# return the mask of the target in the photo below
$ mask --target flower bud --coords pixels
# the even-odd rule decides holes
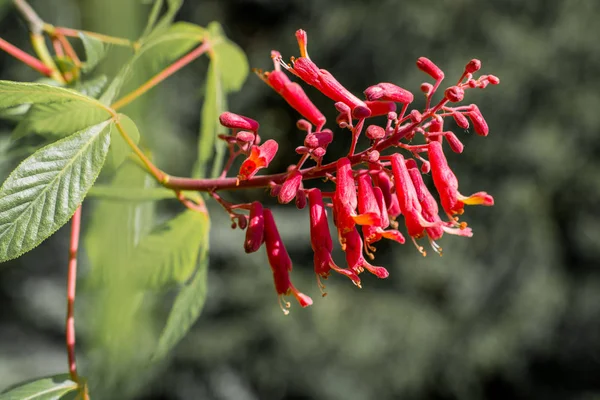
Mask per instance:
[[[420,90],[427,96],[428,96],[432,93],[433,89],[433,85],[432,85],[429,83],[422,83],[420,87]]]
[[[236,139],[241,142],[251,142],[254,140],[255,136],[256,135],[252,132],[248,131],[240,131],[236,133]]]
[[[369,125],[366,130],[366,135],[369,139],[374,140],[383,139],[386,135],[385,129],[379,126],[375,125]]]
[[[259,125],[257,121],[231,112],[223,112],[219,117],[220,124],[225,127],[233,129],[238,129],[247,130],[255,132],[259,129]]]
[[[296,124],[297,128],[303,131],[309,132],[311,130],[312,126],[307,120],[303,119],[299,119]]]
[[[283,204],[286,204],[293,200],[299,188],[302,183],[302,174],[298,170],[294,170],[287,178],[282,185],[281,190],[278,195],[278,201]]]
[[[469,123],[467,119],[462,113],[458,112],[453,112],[452,115],[457,125],[458,126],[463,129],[467,129],[469,127]]]
[[[465,72],[467,73],[471,73],[471,74],[477,71],[481,68],[481,61],[477,59],[472,59],[465,67]]]
[[[378,161],[380,157],[380,155],[379,151],[375,150],[372,150],[368,152],[368,154],[367,161],[373,163]]]
[[[264,225],[263,208],[261,202],[256,201],[251,204],[249,216],[249,225],[246,231],[246,235],[244,243],[244,248],[246,253],[251,253],[257,251],[264,241]]]
[[[490,84],[495,85],[499,84],[500,83],[500,79],[497,76],[493,75],[488,75],[488,77],[487,79]]]
[[[414,96],[411,92],[391,83],[383,82],[376,85],[371,86],[364,91],[365,95],[368,101],[380,100],[396,102],[407,104],[410,103],[414,100]]]
[[[419,123],[422,121],[422,117],[421,113],[417,110],[415,109],[410,112],[410,118],[411,122],[415,123]]]
[[[413,159],[405,159],[405,164],[407,169],[417,168],[417,164],[415,160]]]
[[[312,156],[317,158],[321,158],[326,154],[326,150],[324,148],[320,147],[314,149],[311,154]]]
[[[296,192],[295,203],[297,208],[301,210],[305,208],[307,204],[307,197],[305,191],[302,189],[298,189],[297,194]]]
[[[326,148],[333,140],[333,133],[330,129],[325,129],[325,130],[307,135],[304,142],[305,146],[312,149],[319,147]]]
[[[485,120],[478,107],[474,104],[472,104],[469,109],[470,110],[467,114],[471,121],[474,129],[477,134],[481,136],[487,136],[489,132],[489,128]]]
[[[440,68],[435,65],[432,61],[425,57],[420,57],[417,61],[417,67],[422,71],[434,78],[437,82],[444,78],[444,74]]]
[[[464,91],[461,87],[457,86],[452,86],[448,88],[447,88],[444,94],[447,99],[451,102],[459,102],[463,100],[464,96]]]
[[[448,143],[451,149],[456,153],[462,153],[464,146],[460,140],[458,139],[454,133],[449,131],[444,134],[444,136]]]

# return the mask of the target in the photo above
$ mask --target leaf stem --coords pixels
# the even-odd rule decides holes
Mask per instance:
[[[52,69],[46,65],[41,61],[1,38],[0,39],[0,49],[4,51],[17,59],[35,70],[48,77],[52,76]]]
[[[78,251],[81,221],[81,204],[73,216],[71,222],[71,230],[68,267],[67,280],[67,305],[66,328],[66,343],[69,368],[70,379],[79,384],[80,380],[77,372],[75,350],[75,333],[74,306],[76,290],[77,264],[77,255]]]
[[[123,138],[142,162],[146,168],[156,180],[160,183],[164,185],[170,178],[168,175],[154,165],[150,160],[130,137],[125,130],[123,126],[119,120],[115,118],[115,124],[118,130]]]
[[[205,39],[202,44],[173,63],[151,78],[139,87],[115,102],[115,103],[110,106],[115,110],[123,107],[142,95],[189,63],[203,54],[210,49],[210,43]]]
[[[13,0],[13,2],[16,7],[22,15],[27,21],[29,26],[30,31],[34,34],[40,35],[44,29],[44,22],[39,16],[27,2],[26,0]]]
[[[100,33],[87,31],[63,27],[55,27],[51,25],[47,24],[44,26],[44,30],[50,34],[54,33],[58,33],[68,37],[72,37],[79,38],[79,34],[82,33],[86,35],[97,39],[105,43],[123,46],[127,47],[131,47],[137,49],[138,46],[136,42],[133,42],[128,39],[101,34]]]

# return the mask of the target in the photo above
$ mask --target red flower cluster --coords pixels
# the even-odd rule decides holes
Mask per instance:
[[[466,90],[499,83],[499,79],[492,75],[473,76],[481,67],[480,60],[471,60],[456,84],[447,88],[438,103],[432,106],[432,99],[445,76],[443,71],[425,56],[418,59],[417,67],[434,79],[434,83],[422,83],[421,90],[425,96],[425,107],[421,110],[407,110],[414,99],[412,92],[385,81],[364,90],[365,100],[361,100],[349,91],[327,71],[318,67],[308,56],[306,32],[299,30],[296,35],[300,48],[300,58],[292,58],[290,66],[284,62],[279,52],[273,50],[274,70],[269,72],[256,71],[260,77],[279,94],[304,118],[298,121],[297,127],[306,133],[303,145],[297,148],[300,160],[285,173],[264,177],[254,177],[259,169],[267,167],[279,148],[273,139],[260,144],[257,121],[231,113],[223,113],[220,124],[233,130],[231,135],[220,135],[230,146],[230,161],[238,155],[246,155],[238,174],[238,182],[268,178],[271,194],[284,204],[295,199],[298,209],[309,205],[311,246],[314,252],[314,268],[322,293],[324,288],[320,279],[328,277],[332,270],[347,277],[357,286],[361,285],[360,275],[365,269],[381,279],[390,275],[384,267],[371,265],[367,260],[374,259],[375,243],[385,238],[404,244],[405,238],[398,230],[399,216],[403,217],[407,233],[419,251],[425,256],[425,249],[416,243],[418,239],[427,238],[435,252],[441,254],[441,248],[436,242],[446,233],[468,237],[472,237],[472,230],[457,218],[463,214],[465,205],[494,205],[493,197],[483,191],[466,197],[458,191],[458,180],[448,164],[443,147],[444,140],[453,152],[462,153],[464,146],[454,133],[444,129],[445,117],[451,117],[462,130],[472,126],[477,135],[486,136],[490,130],[477,105],[449,106],[463,100]],[[247,225],[245,248],[247,253],[257,251],[264,242],[282,308],[286,314],[289,303],[281,300],[282,296],[293,295],[303,307],[311,305],[313,301],[294,287],[289,277],[292,263],[279,234],[271,212],[258,203],[231,205],[221,201],[243,229]],[[322,164],[327,147],[334,139],[334,132],[324,128],[326,120],[323,114],[310,100],[300,85],[290,81],[284,69],[334,101],[334,106],[339,113],[335,121],[339,128],[350,130],[353,139],[351,148],[347,156],[329,164]],[[346,256],[346,266],[340,268],[332,258],[333,242],[330,234],[327,207],[332,209],[338,240]],[[364,130],[370,146],[359,152],[355,150],[367,119],[383,115],[387,117],[384,126],[370,124]],[[333,192],[304,188],[304,181],[316,178],[326,178],[336,185]],[[440,217],[438,204],[422,176],[431,174],[445,217]],[[407,156],[397,153],[382,155],[383,151],[392,148],[402,148]],[[234,209],[249,209],[249,215],[235,214]],[[302,168],[308,159],[315,161],[314,167]],[[422,137],[421,143],[414,144],[416,136]],[[401,105],[400,113],[396,112],[397,103]],[[332,199],[326,204],[323,198]]]

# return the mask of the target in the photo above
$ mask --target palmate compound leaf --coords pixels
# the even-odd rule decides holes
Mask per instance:
[[[205,302],[207,289],[208,250],[209,246],[208,229],[207,225],[206,233],[203,237],[198,257],[196,269],[191,279],[186,285],[182,287],[175,299],[165,326],[161,334],[157,348],[153,356],[153,360],[156,361],[164,357],[185,335],[191,328],[200,315]]]
[[[77,383],[70,380],[69,374],[61,374],[37,379],[11,387],[0,394],[0,400],[56,400],[60,399],[65,395],[77,389]]]
[[[247,78],[249,68],[247,58],[242,50],[225,36],[220,24],[212,22],[207,29],[211,41],[214,45],[209,66],[206,83],[205,96],[201,112],[201,121],[200,138],[198,144],[198,160],[194,170],[194,177],[205,177],[208,162],[214,156],[211,176],[215,177],[219,175],[225,151],[225,142],[215,140],[218,134],[222,133],[218,118],[221,113],[227,110],[227,94],[239,90]]]
[[[109,149],[112,121],[108,120],[85,129],[40,149],[22,162],[9,176],[0,189],[0,262],[15,258],[34,248],[68,221],[81,203],[100,172]]]

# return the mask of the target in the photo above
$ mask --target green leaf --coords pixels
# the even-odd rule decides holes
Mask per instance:
[[[106,109],[100,108],[95,104],[86,102],[72,101],[64,103],[55,103],[37,104],[33,105],[23,119],[17,126],[13,132],[12,137],[14,141],[28,134],[33,133],[54,137],[62,137],[73,133],[86,127],[97,124],[108,119],[111,115]]]
[[[106,86],[108,79],[106,75],[100,75],[94,78],[89,79],[82,83],[78,85],[75,89],[85,95],[93,98],[97,98],[102,92],[102,91]]]
[[[86,251],[92,267],[91,274],[92,281],[101,283],[108,282],[111,276],[118,272],[119,268],[130,255],[136,245],[151,229],[154,217],[154,205],[150,202],[117,201],[103,199],[95,200],[91,203],[94,207],[88,230],[84,240]],[[133,161],[126,161],[117,171],[115,176],[110,184],[101,186],[119,191],[123,188],[133,191],[155,190],[154,185],[154,179],[142,168]],[[90,194],[95,189],[97,185],[90,190]],[[110,248],[110,253],[104,250]]]
[[[220,24],[216,22],[211,22],[207,28],[211,39],[214,43],[213,52],[211,57],[211,61],[216,63],[219,70],[221,79],[223,83],[223,87],[225,92],[239,91],[248,76],[249,70],[249,66],[247,58],[245,54],[241,48],[226,37]]]
[[[205,30],[199,26],[184,22],[179,22],[171,26],[160,35],[153,35],[151,39],[146,42],[123,68],[111,83],[100,99],[102,103],[107,105],[111,103],[116,99],[124,84],[128,79],[131,74],[135,73],[136,77],[143,81],[149,79],[185,54],[201,42],[205,34]]]
[[[117,127],[115,127],[111,133],[111,146],[106,163],[109,168],[116,170],[130,153],[133,152],[131,148],[123,138]],[[118,114],[119,120],[124,130],[133,141],[137,144],[139,141],[140,136],[139,131],[135,123],[127,116],[123,114]]]
[[[157,340],[157,335],[152,311],[157,296],[146,296],[144,292],[135,289],[135,283],[117,279],[122,273],[121,269],[134,250],[135,246],[149,233],[154,223],[155,202],[118,201],[92,198],[86,201],[86,207],[93,208],[84,241],[85,249],[91,265],[89,276],[82,288],[89,296],[88,312],[82,317],[88,332],[87,343],[102,352],[91,351],[86,370],[90,376],[91,384],[104,395],[98,398],[118,399],[118,396],[107,394],[119,383],[137,381],[137,375],[145,369]],[[117,171],[110,185],[103,185],[118,188],[129,188],[129,190],[152,190],[156,184],[154,178],[136,163],[127,159]]]
[[[105,57],[107,49],[103,42],[95,38],[80,32],[79,36],[82,42],[86,56],[86,61],[82,66],[82,70],[85,74],[90,71]]]
[[[68,374],[61,374],[37,379],[10,388],[0,394],[0,400],[57,400],[68,393],[77,390],[77,383],[71,380]]]
[[[163,0],[155,0],[150,13],[148,19],[146,26],[138,42],[140,42],[151,33],[157,21],[163,5]]]
[[[198,160],[194,169],[194,177],[206,178],[206,167],[211,158],[215,153],[215,146],[219,153],[223,151],[215,145],[216,138],[221,128],[219,121],[219,115],[226,110],[226,96],[223,90],[218,69],[215,63],[210,63],[206,80],[205,96],[201,111],[201,125],[198,146]]]
[[[124,279],[132,280],[134,286],[155,289],[160,289],[168,287],[174,284],[186,282],[194,272],[200,249],[208,233],[209,224],[207,215],[196,211],[188,210],[174,218],[154,229],[152,233],[143,238],[121,270],[125,273]]]
[[[7,81],[0,80],[0,109],[9,108],[25,104],[35,104],[64,103],[74,101],[78,101],[92,104],[100,108],[105,108],[101,103],[94,99],[72,90],[44,84],[36,83],[27,83]]]
[[[142,41],[146,38],[150,39],[159,35],[170,26],[176,14],[183,3],[183,0],[167,0],[167,12],[163,15],[158,23],[156,23],[159,14],[163,4],[162,0],[156,1],[150,14],[148,23],[140,40]]]
[[[191,281],[181,289],[176,297],[165,326],[161,334],[158,345],[153,357],[154,362],[161,359],[180,341],[191,328],[200,315],[205,302],[207,287],[208,251],[208,234],[205,234],[196,271]]]
[[[214,45],[206,82],[205,97],[201,112],[201,127],[198,145],[198,160],[194,170],[194,177],[206,177],[207,164],[214,155],[211,177],[215,177],[220,174],[226,147],[224,142],[215,139],[222,130],[218,120],[219,115],[227,109],[226,95],[230,92],[239,90],[247,77],[249,68],[247,58],[241,49],[225,37],[220,24],[213,22],[207,28],[211,41]]]
[[[110,131],[111,121],[109,120],[87,128],[59,141],[53,143],[37,151],[21,163],[9,176],[0,189],[0,262],[15,258],[34,248],[68,221],[81,203],[100,172],[110,145]]]

